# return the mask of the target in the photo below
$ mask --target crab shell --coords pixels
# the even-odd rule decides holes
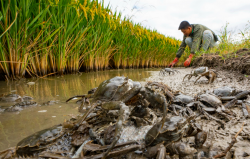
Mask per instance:
[[[168,118],[166,119],[163,127],[161,129],[162,123],[162,122],[157,123],[148,131],[146,135],[145,140],[146,145],[151,145],[153,146],[164,141],[164,143],[168,144],[169,143],[178,141],[182,138],[185,133],[185,129],[188,124],[188,120],[185,119],[185,118],[178,116],[174,116],[170,118]]]
[[[227,96],[231,96],[235,94],[236,92],[236,90],[230,87],[226,86],[225,87],[221,87],[216,89],[214,89],[213,93],[217,96],[221,96],[222,97]]]
[[[222,105],[222,101],[220,99],[213,95],[209,94],[203,94],[199,96],[199,100],[205,104],[205,105],[208,104],[209,106],[217,108],[217,107]]]
[[[177,103],[181,103],[186,104],[190,103],[194,101],[194,98],[190,96],[182,94],[175,96],[175,98],[174,102]]]
[[[51,143],[63,135],[62,126],[59,126],[57,125],[50,128],[42,130],[31,135],[25,138],[18,143],[16,147],[16,154],[19,156],[28,156],[33,155],[36,151],[43,150],[43,148],[47,145]]]
[[[128,91],[134,87],[141,87],[141,85],[139,82],[135,82],[130,79],[129,79],[126,77],[120,76],[122,77],[119,76],[112,78],[108,80],[102,82],[97,89],[94,94],[94,101],[101,100],[115,100],[120,98],[124,93]]]
[[[193,73],[193,74],[197,75],[205,72],[208,70],[208,67],[200,67],[196,69],[195,69]]]
[[[164,68],[164,70],[168,72],[172,72],[173,70],[169,68]]]

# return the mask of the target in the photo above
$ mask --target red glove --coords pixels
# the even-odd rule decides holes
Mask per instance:
[[[188,59],[184,62],[184,66],[187,67],[189,66],[194,55],[195,54],[190,54]]]
[[[169,65],[169,67],[173,67],[179,60],[179,58],[177,56]]]

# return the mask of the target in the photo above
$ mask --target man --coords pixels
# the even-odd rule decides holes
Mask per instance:
[[[176,54],[176,58],[173,61],[169,66],[169,67],[173,67],[179,60],[185,49],[186,45],[188,45],[191,49],[191,53],[188,59],[184,62],[184,66],[187,67],[189,66],[194,55],[199,49],[203,49],[205,51],[209,48],[211,48],[215,46],[218,39],[217,35],[215,33],[205,26],[200,24],[195,24],[189,25],[191,24],[187,21],[182,21],[179,26],[178,30],[181,30],[184,35],[183,38],[183,40]]]

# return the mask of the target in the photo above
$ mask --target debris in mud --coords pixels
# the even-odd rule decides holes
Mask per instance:
[[[146,158],[207,158],[227,156],[227,158],[233,158],[236,156],[249,156],[247,152],[240,154],[238,148],[241,144],[250,147],[250,138],[249,134],[250,128],[249,121],[248,114],[250,113],[247,100],[250,93],[248,90],[234,88],[230,87],[220,87],[213,90],[201,91],[199,93],[193,88],[194,94],[188,94],[183,91],[173,89],[168,85],[157,81],[149,82],[143,86],[139,83],[125,77],[115,77],[101,83],[98,88],[88,92],[88,94],[77,96],[83,98],[78,110],[84,114],[67,120],[62,124],[38,132],[24,139],[18,143],[16,148],[11,148],[7,150],[0,152],[0,157],[5,158],[28,156],[39,158],[102,158],[129,157],[131,153],[135,156],[142,156]],[[68,102],[75,97],[67,99]],[[232,148],[235,153],[232,153]]]
[[[58,101],[52,100],[50,101],[48,101],[41,104],[44,105],[53,105],[57,103],[58,103]]]
[[[39,110],[41,111],[37,111],[43,113],[48,111],[46,110]]]
[[[236,135],[232,137],[232,140],[227,148],[221,153],[215,156],[212,157],[216,158],[220,158],[226,156],[227,154],[237,141],[236,139],[239,134],[243,129],[243,127],[245,123],[243,123],[241,128],[237,133]]]
[[[36,83],[34,82],[28,82],[27,85],[34,85]]]

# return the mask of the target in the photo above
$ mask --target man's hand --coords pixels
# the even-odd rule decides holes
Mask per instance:
[[[168,67],[173,67],[179,60],[179,58],[177,56],[169,65]]]
[[[191,64],[191,61],[194,55],[194,54],[191,53],[189,56],[189,58],[184,62],[184,66],[187,67]]]

